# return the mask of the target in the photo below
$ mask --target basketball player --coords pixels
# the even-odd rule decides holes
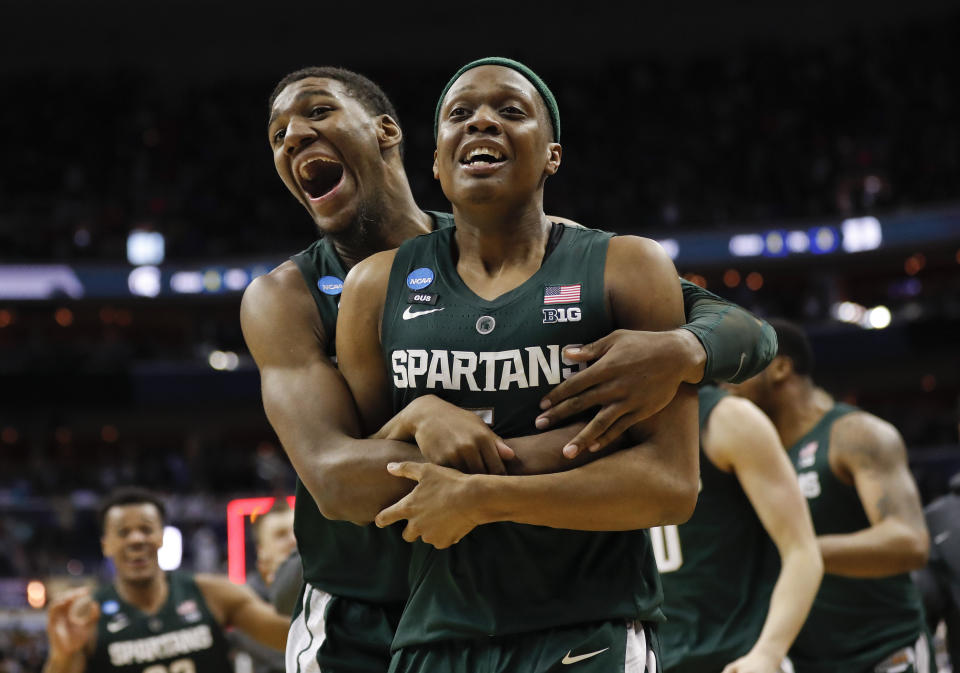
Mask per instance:
[[[928,558],[929,541],[917,488],[908,467],[904,442],[893,425],[850,405],[836,402],[812,381],[813,354],[803,329],[785,321],[771,321],[779,339],[778,355],[763,373],[735,387],[736,392],[757,404],[772,419],[796,471],[800,487],[809,505],[826,573],[809,617],[789,653],[797,673],[929,671],[930,659],[920,599],[908,572],[923,566]]]
[[[456,72],[440,97],[434,171],[453,207],[456,225],[404,243],[397,251],[380,252],[354,267],[345,283],[338,328],[337,356],[366,430],[376,429],[420,396],[431,394],[485,418],[500,437],[532,433],[543,394],[577,367],[560,356],[563,345],[591,342],[616,329],[669,330],[683,323],[682,293],[671,261],[654,241],[549,222],[543,211],[544,184],[560,167],[559,112],[549,88],[524,65],[504,59],[481,59]],[[659,582],[645,527],[681,522],[690,516],[696,499],[697,462],[696,392],[683,385],[674,400],[655,416],[628,429],[627,447],[569,472],[524,476],[464,473],[429,463],[407,462],[391,465],[390,473],[419,481],[413,492],[378,516],[379,526],[405,518],[404,540],[415,541],[410,568],[411,591],[394,640],[393,671],[545,671],[576,662],[580,671],[641,671],[654,664],[651,624],[661,619]],[[437,299],[428,305],[417,299],[427,292]]]
[[[244,631],[259,642],[278,650],[284,650],[289,622],[247,588],[233,584],[226,577],[175,572],[166,573],[159,567],[158,552],[162,544],[165,510],[163,503],[153,494],[140,488],[119,489],[101,505],[102,551],[116,566],[115,582],[96,591],[92,601],[86,588],[73,591],[51,605],[48,616],[49,655],[43,673],[96,673],[120,670],[131,673],[227,673],[231,671],[223,629],[232,626]]]
[[[283,77],[271,97],[268,133],[278,174],[316,224],[323,238],[250,286],[245,293],[240,316],[246,342],[260,369],[265,411],[299,475],[295,525],[306,583],[291,630],[289,668],[303,671],[328,670],[387,670],[390,642],[407,592],[406,569],[409,547],[397,534],[348,522],[367,522],[409,490],[409,482],[386,474],[387,462],[435,456],[436,461],[479,471],[487,466],[477,448],[481,447],[493,470],[501,471],[497,438],[474,414],[438,405],[438,397],[421,399],[421,424],[414,433],[420,447],[388,439],[399,427],[386,428],[374,438],[362,438],[353,400],[333,364],[335,327],[342,280],[357,261],[422,233],[453,225],[450,214],[423,212],[416,206],[402,165],[402,134],[393,106],[376,84],[353,72],[335,68],[307,68]],[[603,405],[606,422],[575,442],[590,447],[619,419],[651,414],[671,400],[682,381],[698,381],[704,376],[728,381],[760,370],[776,349],[772,332],[745,312],[690,284],[684,285],[691,325],[668,332],[617,332],[564,357],[571,359],[604,357],[551,392],[551,405],[540,425],[549,425],[576,408]],[[506,461],[511,470],[542,471],[558,463],[572,465],[559,451],[579,429],[589,428],[581,424],[535,438],[548,450],[532,455],[522,440],[509,439],[519,457]],[[583,387],[568,390],[567,399],[557,393],[583,379]]]
[[[733,397],[711,385],[699,390],[700,444],[700,489],[696,510],[688,522],[651,531],[663,584],[667,622],[661,628],[665,670],[672,673],[775,673],[805,620],[821,581],[823,567],[809,512],[773,423],[754,405],[745,399]],[[781,565],[776,587],[763,575],[770,535],[779,552]]]

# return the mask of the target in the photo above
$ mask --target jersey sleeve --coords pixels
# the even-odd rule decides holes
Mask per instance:
[[[772,327],[740,307],[686,280],[681,278],[686,315],[689,322],[683,327],[693,333],[703,345],[706,357],[703,382],[720,381],[738,383],[755,376],[767,366],[777,353],[777,337]]]

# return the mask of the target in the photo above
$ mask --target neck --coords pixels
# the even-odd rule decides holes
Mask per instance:
[[[538,269],[542,261],[551,226],[543,211],[542,197],[519,207],[494,209],[487,207],[453,206],[456,223],[456,242],[458,250],[458,267],[468,265],[482,271],[486,275],[495,276],[505,267],[531,265]]]
[[[151,578],[141,581],[132,582],[118,578],[115,583],[118,594],[124,601],[136,607],[146,613],[155,613],[166,601],[168,594],[168,586],[165,572],[159,571]]]
[[[406,240],[433,230],[432,219],[417,206],[401,164],[399,170],[393,166],[389,167],[375,196],[363,199],[356,220],[345,231],[328,235],[347,270],[370,255],[397,247]]]
[[[810,379],[796,377],[783,384],[784,388],[781,392],[779,402],[776,406],[771,417],[777,429],[784,447],[788,449],[810,431],[834,405],[833,399],[821,389],[817,388]]]

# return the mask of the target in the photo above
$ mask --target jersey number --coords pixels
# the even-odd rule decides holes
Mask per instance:
[[[662,574],[675,571],[681,567],[683,560],[678,530],[676,525],[650,527],[649,532],[658,569]]]
[[[169,666],[159,665],[153,665],[143,670],[143,673],[196,673],[196,668],[192,659],[186,658],[173,661]]]

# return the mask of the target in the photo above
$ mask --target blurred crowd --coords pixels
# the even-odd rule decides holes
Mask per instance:
[[[960,96],[952,83],[960,80],[960,14],[949,20],[908,26],[887,33],[853,34],[827,45],[755,46],[672,63],[651,59],[560,69],[546,60],[534,63],[558,94],[563,119],[564,167],[547,192],[547,210],[613,230],[655,231],[796,218],[843,216],[902,209],[956,198],[960,175]],[[9,87],[30,102],[29,126],[9,135],[4,147],[0,202],[0,256],[1,260],[123,259],[126,234],[134,227],[164,232],[170,258],[217,258],[294,250],[312,238],[309,222],[275,177],[265,136],[266,100],[274,82],[226,79],[205,86],[160,84],[145,74],[128,71],[76,76],[65,90],[62,74],[22,76]],[[429,173],[433,147],[431,124],[435,97],[450,73],[386,65],[368,72],[396,102],[407,136],[406,160],[417,200],[426,207],[446,207]],[[13,130],[23,126],[22,105],[0,109],[0,121]]]

